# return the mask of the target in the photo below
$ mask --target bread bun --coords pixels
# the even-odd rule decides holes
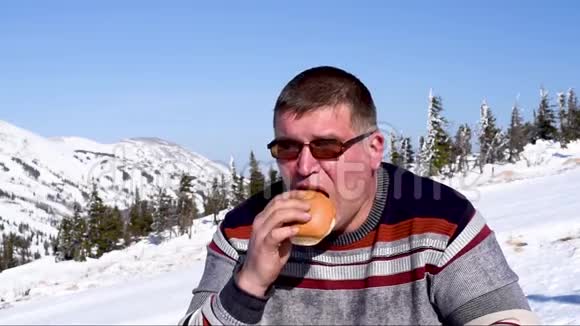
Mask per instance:
[[[336,208],[330,199],[324,194],[320,192],[312,190],[307,190],[305,193],[304,200],[308,201],[311,206],[309,212],[311,216],[311,220],[304,224],[300,224],[298,234],[290,239],[293,244],[304,246],[314,246],[324,239],[333,229],[335,224]]]

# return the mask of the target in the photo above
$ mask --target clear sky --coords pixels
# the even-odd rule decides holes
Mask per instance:
[[[526,117],[537,107],[540,85],[544,85],[552,96],[571,87],[580,88],[580,1],[437,1],[297,1],[285,2],[231,1],[62,1],[4,1],[0,3],[0,119],[45,136],[80,136],[107,143],[130,137],[151,136],[167,139],[215,160],[226,162],[232,154],[239,166],[246,163],[251,149],[261,161],[270,161],[265,145],[272,137],[272,109],[279,91],[289,79],[302,70],[317,65],[335,65],[348,70],[362,79],[372,91],[379,110],[379,119],[416,139],[426,128],[427,97],[430,88],[443,99],[444,111],[454,134],[458,123],[477,123],[481,101],[485,98],[503,126],[507,123],[512,105],[518,94]]]

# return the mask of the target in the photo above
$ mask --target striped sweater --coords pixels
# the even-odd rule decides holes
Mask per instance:
[[[352,233],[332,234],[316,247],[293,246],[290,258],[265,298],[253,297],[238,288],[232,276],[243,264],[248,246],[253,219],[265,206],[270,198],[284,190],[281,183],[275,184],[265,192],[257,194],[229,212],[219,227],[208,247],[205,269],[199,284],[194,290],[190,305],[180,324],[218,325],[265,324],[285,325],[294,324],[427,324],[432,325],[441,324],[460,325],[489,314],[509,310],[529,311],[530,307],[518,283],[518,277],[509,267],[492,232],[481,215],[466,198],[449,187],[384,162],[377,174],[377,193],[367,221]]]

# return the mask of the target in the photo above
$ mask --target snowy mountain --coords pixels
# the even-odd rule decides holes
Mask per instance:
[[[24,236],[36,235],[31,252],[45,253],[41,244],[51,235],[56,235],[56,223],[64,216],[72,214],[72,206],[75,201],[84,206],[92,189],[92,182],[96,184],[100,195],[106,205],[117,205],[120,209],[127,208],[133,200],[137,189],[142,199],[151,198],[157,193],[159,188],[166,188],[171,196],[176,195],[170,191],[177,189],[181,175],[185,173],[193,175],[192,189],[197,192],[207,188],[215,176],[225,175],[226,182],[230,180],[230,173],[228,167],[214,162],[196,153],[190,151],[176,144],[158,138],[133,138],[110,144],[101,144],[88,139],[73,137],[45,138],[0,120],[0,233],[15,232]],[[202,207],[201,196],[197,195],[198,207]]]
[[[193,239],[183,236],[158,244],[145,240],[125,249],[107,253],[98,259],[89,259],[85,262],[68,261],[56,263],[52,257],[46,257],[25,265],[3,271],[0,275],[0,324],[156,324],[175,325],[183,315],[191,298],[191,291],[202,276],[207,245],[215,229],[211,217],[195,220]],[[526,147],[523,161],[513,164],[486,166],[483,174],[476,178],[475,173],[448,180],[467,196],[482,213],[495,233],[509,264],[520,277],[520,283],[529,300],[533,310],[537,312],[544,324],[580,324],[580,318],[580,219],[580,204],[577,193],[580,189],[580,142],[569,144],[566,150],[553,143],[540,142]]]

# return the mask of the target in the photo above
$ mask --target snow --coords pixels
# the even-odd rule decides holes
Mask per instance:
[[[0,310],[0,324],[158,324],[175,325],[185,312],[191,298],[191,292],[201,277],[206,246],[215,230],[210,218],[205,218],[196,225],[197,233],[190,239],[184,236],[157,244],[150,241],[143,241],[126,249],[106,254],[101,259],[84,262],[55,262],[47,258],[0,273],[0,294],[5,308]],[[580,187],[580,143],[569,144],[568,149],[561,149],[556,143],[540,142],[536,145],[526,147],[523,161],[513,164],[486,166],[483,174],[477,177],[475,172],[467,175],[465,179],[458,177],[444,182],[463,186],[459,188],[483,214],[494,231],[510,265],[520,277],[520,283],[529,300],[531,306],[545,324],[580,324],[580,224],[580,204],[577,193]]]
[[[125,209],[132,203],[137,188],[142,199],[152,199],[160,187],[177,190],[181,175],[187,173],[194,177],[191,188],[196,194],[195,200],[198,207],[202,207],[202,197],[196,192],[205,190],[211,183],[212,179],[224,175],[227,183],[231,179],[231,174],[227,166],[211,161],[203,156],[168,141],[156,138],[131,138],[108,144],[102,144],[89,139],[77,137],[56,137],[46,138],[8,123],[0,119],[0,189],[3,193],[14,194],[14,199],[0,195],[0,216],[3,220],[9,222],[1,233],[18,232],[17,226],[21,223],[31,225],[31,230],[20,236],[29,236],[32,232],[43,231],[39,246],[33,245],[30,251],[44,254],[42,243],[51,235],[56,237],[56,225],[63,217],[72,215],[73,202],[79,202],[83,207],[86,203],[86,196],[91,192],[93,180],[98,186],[99,193],[105,204]],[[37,178],[27,172],[26,165],[39,172]],[[168,191],[169,195],[175,197],[173,191]]]
[[[215,229],[211,218],[203,218],[195,221],[193,234],[191,239],[186,235],[156,244],[155,238],[145,239],[123,250],[113,251],[105,254],[99,259],[89,259],[85,262],[64,261],[56,263],[53,257],[46,257],[21,266],[3,271],[0,275],[0,297],[4,302],[9,304],[25,300],[33,300],[37,298],[64,295],[88,289],[121,283],[190,266],[193,261],[201,261],[205,255],[205,246],[210,240]]]

